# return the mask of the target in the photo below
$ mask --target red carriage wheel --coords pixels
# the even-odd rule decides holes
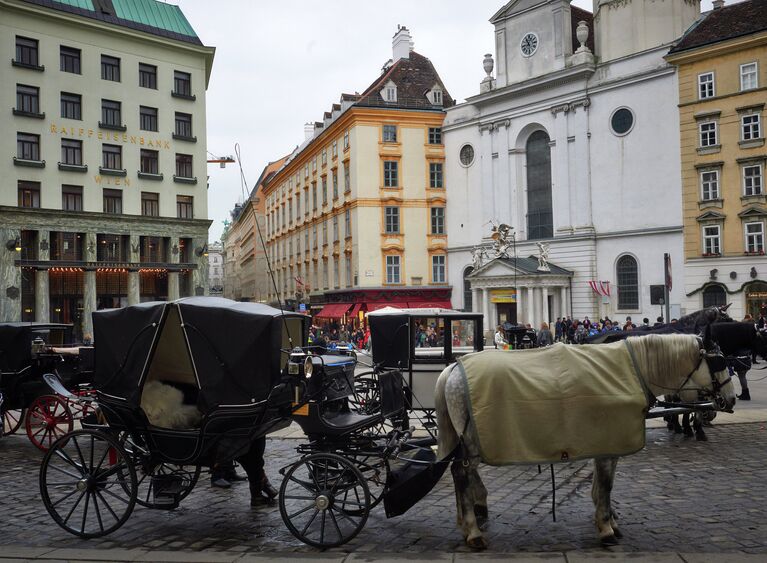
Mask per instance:
[[[3,412],[2,423],[2,436],[14,434],[20,427],[24,421],[25,409],[20,410],[16,409],[14,410],[7,410]]]
[[[45,451],[60,437],[73,430],[73,416],[64,399],[54,395],[43,395],[34,400],[28,409],[25,424],[27,434],[31,442],[40,450]]]

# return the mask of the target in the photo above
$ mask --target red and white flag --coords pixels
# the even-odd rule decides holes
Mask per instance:
[[[588,283],[592,290],[599,295],[604,296],[610,296],[610,282],[606,281],[590,280]]]

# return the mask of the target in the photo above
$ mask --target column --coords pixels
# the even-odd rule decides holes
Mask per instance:
[[[175,271],[168,271],[168,300],[173,301],[179,299],[180,295],[179,276],[179,272]],[[171,243],[170,262],[173,264],[178,264],[180,260],[180,239],[177,237],[171,237]]]
[[[471,307],[472,312],[480,312],[480,305],[481,301],[482,289],[476,288],[472,288],[472,309]]]
[[[482,313],[483,319],[483,326],[486,332],[493,328],[489,326],[486,311],[486,305],[485,296],[486,290],[483,288],[478,288],[478,305],[477,303],[478,312]]]
[[[552,301],[553,305],[553,311],[551,315],[552,319],[556,322],[556,318],[561,318],[563,316],[561,302],[559,301],[560,297],[557,292],[557,294],[553,294],[554,296]]]
[[[134,305],[140,303],[140,280],[139,271],[128,271],[128,287],[127,289],[128,305]]]
[[[88,270],[84,272],[84,285],[83,308],[83,325],[82,330],[83,336],[89,335],[93,338],[93,332],[92,313],[97,310],[96,270]]]
[[[560,289],[560,296],[559,294],[560,302],[561,316],[564,317],[573,313],[568,309],[567,296],[567,287],[563,285]]]
[[[197,264],[197,268],[192,271],[193,294],[197,296],[208,295],[208,272],[207,268],[208,262],[208,257],[203,254],[197,256],[197,248],[203,249],[207,244],[206,238],[194,238],[193,243],[194,252],[191,257]],[[241,291],[239,279],[236,284],[235,292],[239,295]],[[278,286],[278,292],[282,293],[282,286]]]
[[[516,297],[516,322],[520,323],[523,317],[524,309],[524,302],[522,298],[522,292],[521,287],[517,286],[515,289]]]
[[[0,227],[0,322],[11,322],[20,321],[22,317],[22,269],[15,265],[15,261],[21,258],[20,254],[13,249],[9,249],[6,245],[11,243],[21,236],[20,230],[13,228]]]
[[[550,313],[548,305],[548,288],[546,287],[541,288],[542,296],[542,307],[543,315],[542,322],[550,323],[551,321]]]
[[[535,324],[535,313],[534,288],[528,285],[527,289],[526,302],[527,303],[526,310],[526,317],[524,320],[525,323]]]
[[[50,310],[49,279],[49,273],[47,269],[40,269],[35,271],[35,321],[45,323],[50,322]]]
[[[494,217],[497,208],[495,198],[495,191],[493,183],[492,156],[492,129],[490,125],[480,127],[481,141],[481,150],[480,154],[482,186],[481,190],[483,201],[482,200],[483,209],[487,209],[491,212],[488,217],[483,217],[483,221]]]

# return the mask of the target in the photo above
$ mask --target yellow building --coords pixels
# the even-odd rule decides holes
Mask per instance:
[[[767,99],[767,10],[761,0],[751,0],[724,7],[715,2],[718,7],[704,15],[670,52],[666,59],[679,67],[679,95],[683,197],[686,307],[688,311],[711,305],[733,303],[730,312],[735,319],[749,313],[756,316],[767,301],[767,259],[765,255],[765,223],[767,219],[767,199],[765,195],[764,176],[767,154],[764,131],[764,110]]]
[[[409,31],[401,27],[393,39],[393,58],[379,78],[361,94],[345,95],[324,117],[324,121],[307,127],[305,141],[291,156],[288,161],[265,185],[268,249],[277,280],[278,296],[291,307],[302,308],[294,300],[302,301],[319,318],[348,320],[385,305],[414,306],[449,306],[451,289],[446,276],[445,184],[443,179],[444,149],[441,130],[446,108],[454,104],[429,59],[413,51]]]

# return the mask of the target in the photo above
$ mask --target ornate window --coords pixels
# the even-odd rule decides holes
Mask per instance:
[[[721,286],[715,285],[706,288],[703,292],[703,307],[706,308],[716,306],[721,306],[726,304],[726,292]]]
[[[533,240],[553,237],[552,195],[551,190],[551,157],[548,134],[543,131],[536,131],[529,137],[526,147],[527,171],[527,197],[528,201],[527,220],[527,240]]]
[[[632,256],[628,255],[624,255],[619,258],[617,263],[616,272],[618,291],[618,310],[639,309],[639,295],[638,272],[638,267],[636,259]]]

